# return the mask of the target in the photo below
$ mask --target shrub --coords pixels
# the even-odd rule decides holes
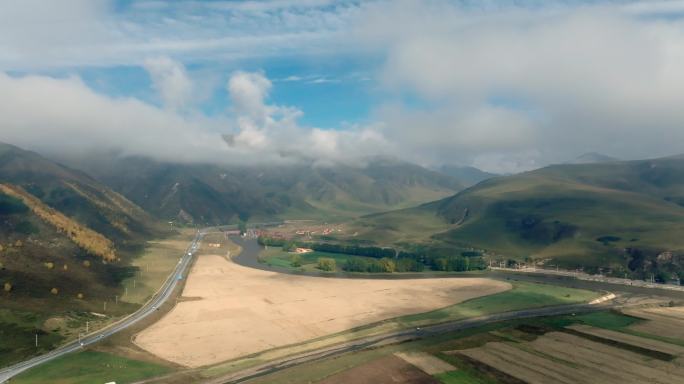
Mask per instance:
[[[301,267],[302,263],[302,259],[300,255],[296,254],[294,254],[290,256],[290,263],[292,267]]]
[[[317,263],[317,268],[324,271],[335,271],[336,269],[336,263],[335,259],[322,257],[323,258],[318,258]]]
[[[82,300],[84,297],[83,293],[78,293],[77,295],[77,299]]]
[[[9,282],[5,282],[3,287],[5,292],[10,292],[12,289],[12,284]]]
[[[50,292],[52,293],[50,294],[57,295],[59,292],[60,291],[56,288],[52,288]]]
[[[47,269],[52,270],[54,267],[54,263],[52,262],[48,262],[44,263],[44,264]]]

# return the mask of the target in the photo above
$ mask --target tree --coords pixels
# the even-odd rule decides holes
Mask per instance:
[[[387,258],[381,258],[379,262],[383,272],[386,272],[391,273],[395,272],[396,267],[395,262]]]
[[[335,271],[336,269],[336,263],[335,259],[322,257],[323,258],[318,258],[317,263],[317,268],[324,271]]]
[[[84,296],[83,293],[78,293],[77,296],[78,299],[81,300],[85,297]]]
[[[54,263],[52,262],[46,262],[45,265],[46,268],[50,270],[52,270],[54,267]]]
[[[290,263],[292,267],[301,267],[302,263],[302,259],[300,255],[298,254],[292,254],[290,257]]]
[[[83,266],[87,268],[89,268],[91,266],[91,262],[88,260],[84,260],[83,262]]]
[[[246,233],[247,231],[247,225],[246,221],[241,220],[238,224],[238,228],[240,232],[241,235]]]

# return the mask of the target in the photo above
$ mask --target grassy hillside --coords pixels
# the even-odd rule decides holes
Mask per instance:
[[[105,162],[87,162],[85,170],[150,212],[163,219],[208,224],[224,223],[241,219],[258,220],[280,218],[348,217],[415,205],[448,196],[463,188],[461,183],[452,177],[428,170],[413,164],[383,159],[373,159],[365,168],[339,165],[326,167],[309,164],[261,166],[221,166],[205,164],[180,164],[164,163],[144,158],[112,158]]]
[[[123,291],[121,282],[136,271],[130,264],[143,248],[145,240],[164,231],[151,217],[134,204],[84,174],[47,160],[36,154],[5,144],[0,144],[0,309],[0,339],[7,340],[7,344],[0,348],[0,365],[15,361],[37,352],[31,341],[37,332],[41,341],[40,350],[46,350],[65,337],[70,337],[84,321],[97,322],[99,318],[89,318],[88,312],[102,312],[104,301],[111,301]],[[134,305],[122,303],[108,308],[107,315],[122,314],[134,309]]]
[[[356,223],[360,237],[387,242],[397,238],[443,247],[484,249],[495,258],[531,259],[548,264],[559,264],[566,267],[608,268],[616,275],[626,273],[639,276],[658,274],[657,278],[664,280],[681,271],[684,264],[684,240],[680,237],[684,230],[684,157],[673,157],[653,160],[579,165],[559,165],[517,175],[490,179],[446,199],[411,209],[366,217]]]

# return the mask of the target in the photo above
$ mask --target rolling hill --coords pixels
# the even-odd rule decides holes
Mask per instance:
[[[684,263],[684,240],[681,236],[684,230],[684,156],[650,160],[593,164],[557,165],[516,175],[490,179],[448,198],[414,208],[366,217],[356,223],[361,237],[378,239],[388,242],[401,237],[403,241],[424,242],[439,247],[484,249],[499,259],[510,258],[591,269],[608,268],[616,274],[626,273],[639,274],[663,272],[662,280],[682,271]]]
[[[78,162],[84,170],[151,213],[164,220],[189,222],[201,224],[217,224],[246,219],[253,221],[289,218],[321,218],[348,217],[416,205],[448,196],[465,187],[457,179],[408,163],[386,159],[373,159],[364,167],[338,165],[332,166],[316,166],[312,164],[257,166],[222,166],[210,164],[177,164],[136,157],[119,158],[114,157],[103,161]]]

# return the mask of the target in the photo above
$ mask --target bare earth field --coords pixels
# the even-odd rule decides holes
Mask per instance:
[[[342,279],[287,275],[244,267],[231,262],[219,255],[204,255],[199,257],[188,278],[182,296],[202,299],[190,301],[180,301],[176,307],[160,321],[136,336],[135,344],[164,359],[186,366],[195,367],[213,364],[268,349],[300,342],[393,317],[424,312],[448,306],[473,298],[505,291],[511,288],[508,283],[480,278],[422,279],[410,280]]]
[[[430,375],[434,375],[450,371],[456,370],[457,368],[446,362],[434,356],[424,352],[398,352],[394,354],[396,356],[420,369],[424,372]]]
[[[610,340],[629,345],[640,347],[674,356],[680,356],[684,355],[684,347],[656,340],[648,339],[641,337],[620,332],[583,325],[574,325],[572,326],[566,327],[581,333],[599,337],[605,339]]]
[[[540,383],[564,383],[568,384],[583,383],[613,383],[617,384],[632,383],[684,383],[684,368],[680,360],[668,362],[586,339],[581,337],[560,332],[550,332],[531,342],[519,343],[492,342],[477,348],[448,352],[462,354],[530,384]]]
[[[670,338],[684,340],[684,307],[667,307],[665,308],[659,307],[657,308],[647,308],[625,311],[626,314],[648,320],[628,327],[632,330]]]
[[[344,384],[348,383],[363,384],[390,384],[394,383],[415,384],[436,384],[441,382],[421,370],[398,357],[390,355],[350,369],[335,375],[329,377],[318,384]]]

